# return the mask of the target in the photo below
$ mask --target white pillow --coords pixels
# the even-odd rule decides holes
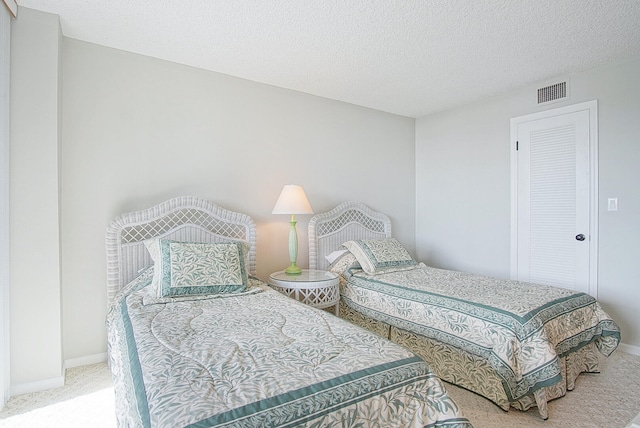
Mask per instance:
[[[325,257],[325,258],[328,262],[330,264],[334,263],[337,258],[341,256],[345,253],[349,251],[345,249],[341,249],[343,250],[338,250],[334,251]]]

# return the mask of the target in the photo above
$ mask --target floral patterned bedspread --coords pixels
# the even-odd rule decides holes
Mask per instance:
[[[594,341],[602,354],[608,356],[614,351],[620,340],[619,328],[594,298],[586,294],[560,288],[481,276],[429,267],[421,263],[417,267],[383,274],[368,275],[361,270],[352,268],[341,273],[341,294],[345,303],[355,310],[373,319],[456,347],[486,359],[501,379],[509,401],[514,401],[543,387],[553,385],[561,380],[559,358]]]
[[[110,365],[114,378],[118,424],[124,427],[253,427],[258,426],[349,427],[368,426],[419,427],[471,427],[455,403],[447,394],[442,382],[423,360],[403,348],[321,310],[311,308],[275,292],[257,280],[252,279],[250,289],[243,294],[192,300],[179,299],[168,301],[149,298],[155,291],[150,290],[151,274],[147,271],[120,292],[111,306],[107,319]]]

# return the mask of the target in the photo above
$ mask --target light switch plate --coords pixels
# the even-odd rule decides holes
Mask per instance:
[[[608,198],[608,211],[617,211],[618,209],[618,199],[616,198]]]

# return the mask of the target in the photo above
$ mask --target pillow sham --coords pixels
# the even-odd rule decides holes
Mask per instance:
[[[343,246],[347,248],[355,257],[365,272],[370,275],[398,270],[405,270],[418,264],[396,238],[385,238],[381,239],[357,240],[345,242]]]
[[[248,279],[245,263],[245,255],[248,251],[248,243],[233,241],[213,243],[204,243],[182,242],[161,239],[149,241],[147,247],[154,261],[154,281],[158,297],[163,297],[242,292],[246,290]]]

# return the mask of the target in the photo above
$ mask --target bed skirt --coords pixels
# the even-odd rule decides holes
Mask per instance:
[[[554,385],[542,388],[515,401],[509,401],[499,376],[486,360],[460,349],[402,329],[397,328],[370,318],[356,311],[341,301],[339,313],[341,317],[351,322],[403,346],[421,356],[442,380],[476,393],[488,399],[507,412],[510,407],[525,411],[536,405],[542,418],[548,419],[547,402],[563,396],[575,387],[575,381],[582,372],[599,373],[599,364],[596,345],[592,343],[559,359],[562,380]]]

